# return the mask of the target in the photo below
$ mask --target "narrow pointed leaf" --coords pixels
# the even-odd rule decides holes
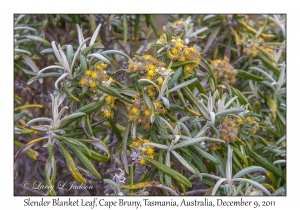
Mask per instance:
[[[128,173],[129,169],[128,171],[128,166],[127,151],[127,147],[128,139],[131,128],[131,123],[129,123],[124,133],[123,140],[123,154],[122,159],[125,169],[126,173]]]
[[[87,114],[83,113],[84,112],[76,112],[78,113],[74,113],[65,117],[59,121],[62,122],[68,120],[69,120],[81,117]]]
[[[174,156],[182,165],[183,166],[187,169],[193,174],[196,174],[196,172],[185,159],[181,156],[175,151],[172,151],[172,153]]]
[[[107,58],[102,55],[98,53],[94,53],[87,56],[88,57],[93,57],[97,58],[102,61],[103,61],[108,64],[112,64],[111,63]]]
[[[211,141],[224,142],[223,140],[219,139],[212,138],[206,137],[202,137],[198,138],[194,138],[186,141],[184,141],[175,145],[174,148],[175,149],[185,147],[192,145],[194,145],[200,142],[207,141]]]
[[[184,176],[171,168],[153,159],[146,157],[143,158],[149,163],[165,173],[167,175],[179,182],[183,184],[188,187],[192,187],[192,185],[190,181]]]
[[[49,118],[42,117],[40,118],[36,118],[27,122],[26,124],[28,125],[33,123],[36,122],[53,122],[53,120]]]
[[[120,190],[120,187],[113,181],[109,179],[104,179],[103,181],[108,184],[112,186],[116,189],[116,193],[119,194]]]
[[[227,180],[226,178],[223,178],[219,180],[218,181],[215,185],[212,191],[211,195],[214,196],[216,193],[219,187],[223,182]]]
[[[30,84],[37,80],[41,78],[48,77],[56,76],[60,76],[63,74],[59,73],[44,73],[46,74],[42,74],[35,76],[28,80],[27,84]]]
[[[59,89],[58,86],[59,82],[65,78],[69,75],[69,73],[65,73],[62,75],[56,80],[55,84],[55,88],[58,90]]]
[[[212,162],[217,165],[221,164],[220,163],[215,157],[203,150],[196,146],[194,146],[195,150],[204,158]]]
[[[42,38],[38,36],[30,35],[26,35],[25,37],[34,41],[42,42],[43,43],[49,46],[52,45],[48,42],[50,41],[46,41],[48,40]]]
[[[252,180],[241,178],[236,178],[231,181],[237,181],[244,182],[248,183],[261,190],[265,193],[265,194],[270,196],[271,194],[265,187],[257,182],[256,182]]]
[[[72,70],[74,66],[78,56],[80,52],[83,47],[83,44],[84,46],[86,42],[92,38],[88,38],[84,40],[77,49],[73,58],[72,64],[70,68]]]
[[[266,175],[268,172],[268,171],[262,167],[258,166],[251,166],[246,168],[245,168],[234,175],[233,178],[238,178],[242,177],[247,174],[249,174],[255,172],[264,172]]]
[[[101,179],[101,177],[100,175],[94,166],[88,158],[82,153],[78,147],[68,142],[64,142],[74,153],[80,161],[91,174],[94,175],[97,179]]]
[[[48,138],[46,137],[42,137],[31,141],[23,146],[15,155],[14,158],[14,162],[16,161],[21,154],[30,148],[36,143],[42,140]]]
[[[101,25],[100,23],[94,32],[89,44],[89,46],[93,45],[95,42],[99,33],[100,27],[101,29]]]
[[[181,83],[178,85],[169,90],[169,94],[170,93],[184,87],[189,85],[199,79],[195,78],[193,79],[192,79],[188,81]]]
[[[66,162],[68,166],[68,168],[72,175],[77,181],[81,183],[86,184],[86,181],[79,171],[72,157],[65,147],[63,147],[60,143],[59,145],[64,156],[66,160]]]

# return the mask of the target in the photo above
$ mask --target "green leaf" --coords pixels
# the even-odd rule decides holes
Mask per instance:
[[[64,156],[66,160],[66,162],[68,166],[68,168],[72,175],[77,181],[81,183],[86,184],[86,181],[81,174],[78,169],[72,157],[65,147],[63,147],[60,143],[59,145]]]
[[[194,146],[195,151],[199,153],[197,154],[199,154],[204,158],[212,162],[217,165],[221,164],[220,163],[219,160],[218,160],[213,156],[205,151],[196,146]]]
[[[127,43],[128,35],[128,26],[127,15],[124,14],[123,17],[123,29],[124,27],[123,33],[123,37],[124,45],[128,44]]]
[[[52,123],[53,121],[53,120],[49,118],[42,117],[40,118],[36,118],[27,122],[26,124],[28,125],[33,123],[36,122],[48,122]]]
[[[154,33],[157,38],[158,36],[158,31],[156,27],[155,23],[152,16],[150,16],[150,24]]]
[[[268,23],[269,17],[267,14],[265,21],[264,25],[263,25],[255,35],[254,39],[258,39],[261,35],[262,33],[265,29]]]
[[[263,48],[259,46],[256,46],[257,49],[272,62],[277,63],[277,62],[273,55]]]
[[[26,155],[30,158],[34,160],[37,160],[37,158],[39,155],[40,154],[36,151],[30,148],[31,149],[28,149],[24,152],[25,154]],[[19,148],[25,147],[23,146],[25,145],[21,143],[15,140],[14,139],[14,144]]]
[[[166,150],[169,148],[167,147],[169,146],[165,145],[154,143],[148,142],[150,143],[145,143],[142,145],[147,146],[153,146],[157,148]]]
[[[94,44],[96,40],[100,30],[101,26],[101,24],[99,24],[93,34],[90,42],[89,45],[90,46]]]
[[[236,45],[242,45],[242,42],[237,32],[232,28],[230,28],[232,33],[234,34],[235,40]]]
[[[39,53],[41,54],[52,53],[54,52],[52,48],[48,48],[43,50]]]
[[[138,82],[140,86],[143,86],[152,85],[156,87],[158,91],[160,90],[158,86],[152,81],[147,79],[139,79]]]
[[[216,118],[219,117],[226,116],[230,114],[233,114],[245,111],[245,109],[238,107],[234,107],[236,108],[227,109],[216,114],[215,116]]]
[[[259,55],[257,56],[263,63],[263,64],[271,70],[278,76],[280,75],[280,72],[281,70],[275,66],[269,61],[265,55]]]
[[[69,66],[71,66],[72,62],[73,54],[73,49],[72,45],[66,45],[66,55]]]
[[[14,122],[18,121],[19,120],[25,116],[26,116],[27,113],[25,112],[21,112],[17,114],[14,116]]]
[[[122,158],[126,173],[128,173],[128,165],[127,154],[127,150],[128,138],[130,133],[131,127],[131,123],[129,123],[124,133],[123,140],[123,154]]]
[[[51,45],[50,42],[45,39],[42,38],[38,36],[30,35],[26,35],[25,37],[32,40],[36,41],[41,42],[49,46]]]
[[[200,157],[190,150],[188,150],[191,155],[192,155],[192,159],[195,164],[193,165],[197,166],[198,169],[202,172],[207,173],[207,171],[206,167],[203,162],[201,158],[200,160]]]
[[[81,112],[88,114],[89,114],[99,109],[105,102],[106,101],[102,100],[100,101],[91,103],[82,107],[76,111],[76,113]]]
[[[35,76],[28,80],[27,84],[30,84],[35,81],[41,78],[48,77],[56,76],[60,76],[63,74],[59,73],[47,73],[43,74],[40,74],[36,76]]]
[[[21,26],[17,26],[13,28],[15,29],[13,30],[28,30],[36,32],[36,29],[35,29],[31,27]]]
[[[77,49],[73,58],[72,64],[70,69],[72,70],[79,54],[81,49],[86,42],[92,38],[88,38],[84,40]]]
[[[275,166],[271,163],[265,158],[253,151],[251,147],[247,141],[246,144],[247,151],[250,157],[255,160],[256,164],[257,163],[264,168],[272,172],[278,176],[282,177],[283,175],[281,170],[280,170]]]
[[[215,185],[212,191],[211,195],[214,196],[216,193],[219,187],[223,182],[227,180],[226,178],[222,178],[219,180],[218,181]]]
[[[211,79],[212,79],[214,86],[215,87],[217,87],[217,80],[213,71],[209,63],[203,58],[202,58],[200,62],[200,66],[201,65],[203,66],[207,68],[204,68],[208,71],[208,75],[209,74]],[[215,89],[216,88],[212,89],[215,90]],[[204,66],[203,64],[204,62]]]
[[[45,165],[45,177],[46,183],[48,187],[47,186],[47,190],[51,196],[56,196],[55,188],[54,187],[56,176],[57,171],[56,168],[56,162],[54,154],[54,145],[49,143],[47,147],[49,155]]]
[[[32,40],[28,39],[20,39],[22,40],[15,41],[14,44],[15,47],[21,44]]]
[[[251,112],[252,110],[252,108],[250,104],[244,95],[237,89],[231,86],[230,85],[232,92],[233,90],[233,93],[237,96],[239,101],[240,101],[241,104],[246,105],[248,104],[248,107]]]
[[[111,64],[111,62],[105,57],[99,53],[94,53],[87,56],[88,57],[93,57],[97,58],[102,61],[103,61],[108,64]]]
[[[114,187],[116,191],[116,194],[119,194],[120,193],[120,189],[118,185],[113,181],[109,179],[104,179],[103,181],[108,184]]]
[[[84,155],[86,155],[88,158],[97,162],[107,162],[110,158],[99,153],[93,150],[89,149],[89,154],[84,148],[78,147]]]
[[[140,15],[138,14],[136,14],[135,17],[134,32],[134,41],[137,41],[138,39],[139,24],[140,20]]]
[[[172,63],[171,68],[173,69],[184,66],[184,65],[191,64],[195,64],[195,62],[193,61],[185,61],[183,62],[176,62]]]
[[[277,106],[275,102],[270,96],[266,95],[265,94],[266,99],[266,103],[269,108],[270,108],[272,115],[274,118],[275,120],[276,118],[276,116]]]
[[[83,130],[79,130],[81,131],[77,131],[64,135],[66,137],[72,137],[80,135],[85,134],[85,131]],[[106,131],[104,128],[92,128],[92,132],[95,133]]]
[[[71,138],[67,138],[62,136],[55,135],[56,138],[63,141],[68,141],[68,142],[78,146],[83,149],[87,152],[90,157],[91,155],[91,153],[87,146],[78,140],[76,139]]]
[[[232,180],[235,181],[241,181],[246,182],[261,190],[266,194],[270,196],[271,194],[265,187],[257,182],[247,179],[241,178],[236,178]]]
[[[121,55],[125,57],[131,61],[133,62],[131,58],[129,56],[122,52],[117,50],[106,50],[108,51],[100,52],[106,55],[111,54],[117,54]]]
[[[267,79],[265,78],[259,77],[243,70],[238,70],[238,74],[235,76],[238,78],[249,79],[255,81],[263,81]]]
[[[26,54],[30,56],[31,56],[31,53],[28,51],[20,49],[14,49],[14,52],[22,54]]]
[[[73,144],[70,143],[66,141],[64,143],[71,149],[80,161],[85,167],[88,171],[90,171],[92,175],[94,175],[97,179],[101,179],[101,177],[100,175],[91,162],[81,151],[78,147]]]
[[[145,14],[146,22],[147,27],[151,26],[150,25],[150,14]]]
[[[54,85],[57,90],[59,90],[58,85],[59,84],[61,80],[65,79],[69,74],[70,73],[65,73],[59,77],[55,82],[55,85]]]
[[[103,48],[104,46],[100,43],[95,43],[93,44],[88,47],[87,47],[81,51],[81,55],[86,56],[95,48],[98,47],[99,48]]]
[[[96,141],[92,140],[93,141],[87,141],[91,144],[92,144],[102,150],[107,153],[109,159],[110,157],[110,151],[106,145],[103,141],[97,140]]]
[[[182,67],[179,67],[172,76],[168,83],[168,88],[170,88],[175,84],[182,73],[183,69]]]
[[[59,121],[62,122],[68,120],[76,119],[85,115],[87,114],[83,112],[78,112],[74,113],[65,117]]]
[[[200,93],[205,94],[206,96],[206,92],[204,88],[200,82],[199,81],[198,79],[195,83],[196,86]]]
[[[194,78],[194,79],[189,80],[185,82],[181,83],[169,90],[169,93],[173,92],[179,89],[187,86],[191,84],[197,80],[198,80],[198,78]]]
[[[268,173],[267,170],[266,171],[263,167],[257,166],[252,166],[245,168],[240,171],[233,176],[233,180],[235,178],[239,178],[245,176],[243,175],[249,174],[255,172],[264,172],[266,174]]]
[[[46,67],[42,69],[38,72],[38,76],[39,75],[46,70],[51,69],[55,69],[60,68],[58,69],[63,69],[65,68],[57,65],[52,65],[47,67]],[[56,73],[54,72],[53,72],[51,73]]]
[[[16,127],[14,127],[14,134],[18,134],[19,135],[23,133],[24,132],[20,129]]]
[[[15,154],[14,158],[14,162],[18,159],[20,155],[32,147],[33,145],[42,140],[47,138],[49,137],[40,137],[42,138],[38,138],[31,141],[26,144]]]
[[[111,87],[101,86],[103,85],[99,85],[96,87],[102,91],[112,96],[114,96],[128,103],[133,104],[133,102],[127,98],[123,96],[115,89]]]
[[[195,138],[193,138],[189,140],[185,141],[182,142],[175,145],[174,148],[175,149],[189,146],[194,145],[200,142],[207,141],[211,141],[224,142],[223,140],[219,139],[212,138],[206,137],[202,137],[198,138],[193,139]]]
[[[175,151],[171,151],[174,156],[181,164],[183,166],[189,171],[193,174],[196,174],[196,172],[194,168],[190,166],[190,164],[181,156]],[[201,176],[200,180],[202,178]]]
[[[117,126],[116,125],[116,124],[113,119],[109,118],[108,119],[108,120],[110,124],[114,134],[115,134],[119,142],[122,142],[123,139]]]
[[[248,161],[246,157],[244,157],[246,156],[242,154],[240,150],[235,147],[231,145],[231,147],[233,150],[235,155],[242,161],[243,161],[246,167],[248,166]]]
[[[149,163],[157,168],[167,175],[179,182],[188,187],[192,187],[192,185],[190,181],[184,176],[171,168],[153,159],[146,157],[143,158]]]

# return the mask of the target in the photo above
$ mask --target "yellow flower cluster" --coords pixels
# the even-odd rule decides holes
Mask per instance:
[[[221,149],[222,149],[222,147],[220,143],[221,142],[216,142],[210,141],[206,143],[206,145],[210,151],[215,151]],[[216,136],[211,136],[214,138],[216,138]]]
[[[228,60],[229,59],[219,60],[220,59],[212,61],[211,65],[213,72],[214,70],[215,75],[218,80],[223,80],[227,83],[230,84],[234,84],[236,81],[235,77],[237,73],[237,70],[232,66],[230,64]]]
[[[166,70],[165,68],[166,64],[158,61],[158,60],[150,55],[145,55],[141,57],[136,56],[133,58],[133,62],[131,61],[128,62],[128,69],[132,72],[134,72],[138,74],[143,78],[147,79],[152,80],[158,79],[162,74],[163,76]]]
[[[160,88],[164,81],[164,78],[174,70],[170,69],[165,69],[166,64],[158,61],[155,57],[154,59],[151,55],[145,55],[141,57],[134,56],[133,61],[129,61],[128,69],[132,72],[139,74],[140,78],[145,79],[151,80],[152,81],[158,85]],[[158,91],[156,87],[153,85],[149,85],[144,87],[146,94],[150,97],[151,97],[155,96]]]
[[[256,118],[248,116],[245,118],[247,125],[248,123],[248,126],[252,133],[255,134],[257,131],[259,127],[259,123],[257,122]]]
[[[105,102],[106,102],[101,108],[101,110],[100,115],[104,116],[106,118],[113,118],[113,110],[115,107],[115,97],[105,94],[104,95],[102,98],[104,98]]]
[[[108,76],[107,77],[106,71],[103,70],[107,68],[107,64],[106,64],[103,62],[102,62],[98,64],[85,71],[79,82],[79,83],[82,87],[87,86],[92,89],[95,89],[99,83],[100,82],[107,80]]]
[[[273,49],[270,47],[268,47],[263,44],[264,42],[265,41],[261,38],[259,38],[258,41],[254,42],[253,40],[246,42],[244,45],[243,53],[244,53],[249,56],[255,57],[261,54],[261,52],[257,47],[259,46],[266,51],[270,53],[273,53]]]
[[[169,58],[171,58],[171,60],[183,62],[188,61],[193,61],[193,63],[185,65],[184,68],[185,75],[191,72],[194,68],[196,68],[200,60],[200,54],[195,47],[189,47],[185,45],[184,46],[184,41],[179,37],[172,36],[170,52],[170,54]]]
[[[168,43],[167,39],[167,35],[164,33],[165,34],[161,34],[159,39],[158,39],[156,43],[159,44],[163,44],[163,45]]]
[[[177,20],[177,21],[170,23],[167,24],[168,29],[172,32],[176,34],[178,34],[182,31],[184,30],[184,24],[183,20]]]
[[[133,152],[135,152],[135,154],[138,154],[138,161],[140,165],[144,165],[146,164],[146,160],[142,157],[147,157],[153,159],[155,155],[155,148],[152,146],[145,146],[142,144],[147,143],[151,141],[148,139],[143,139],[139,137],[134,141],[132,142],[130,146],[131,146]]]
[[[226,116],[224,120],[217,126],[217,130],[219,131],[222,141],[223,140],[229,143],[230,142],[235,142],[236,140],[237,135],[239,130],[238,127],[237,123],[240,124],[240,120],[238,119]]]
[[[256,133],[259,127],[259,125],[257,121],[257,118],[248,116],[246,116],[244,121],[241,117],[237,119],[235,118],[226,116],[218,126],[217,125],[217,130],[218,130],[220,134],[220,138],[228,143],[235,142],[239,131],[241,128],[243,131],[247,131],[250,132],[254,134]],[[216,142],[208,141],[210,142],[206,142],[206,146],[210,149],[208,150],[214,151],[222,148],[220,142]],[[217,138],[217,136],[213,134],[212,138]]]
[[[136,122],[137,124],[141,124],[144,125],[144,129],[150,129],[151,127],[151,112],[150,110],[143,99],[140,95],[141,94],[136,94],[135,97],[134,103],[132,104],[126,104],[126,107],[128,111],[128,120]],[[166,110],[163,105],[163,104],[157,101],[154,101],[155,113],[156,114],[163,114],[167,111]]]
[[[240,118],[237,119],[226,116],[223,121],[217,126],[217,130],[218,130],[220,134],[220,138],[228,143],[237,141],[236,140],[236,138],[238,134],[239,128],[239,126],[243,124],[245,122]],[[221,142],[208,141],[207,140],[206,145],[210,151],[214,151],[222,149]],[[212,138],[219,138],[218,136],[214,135],[212,135]]]

